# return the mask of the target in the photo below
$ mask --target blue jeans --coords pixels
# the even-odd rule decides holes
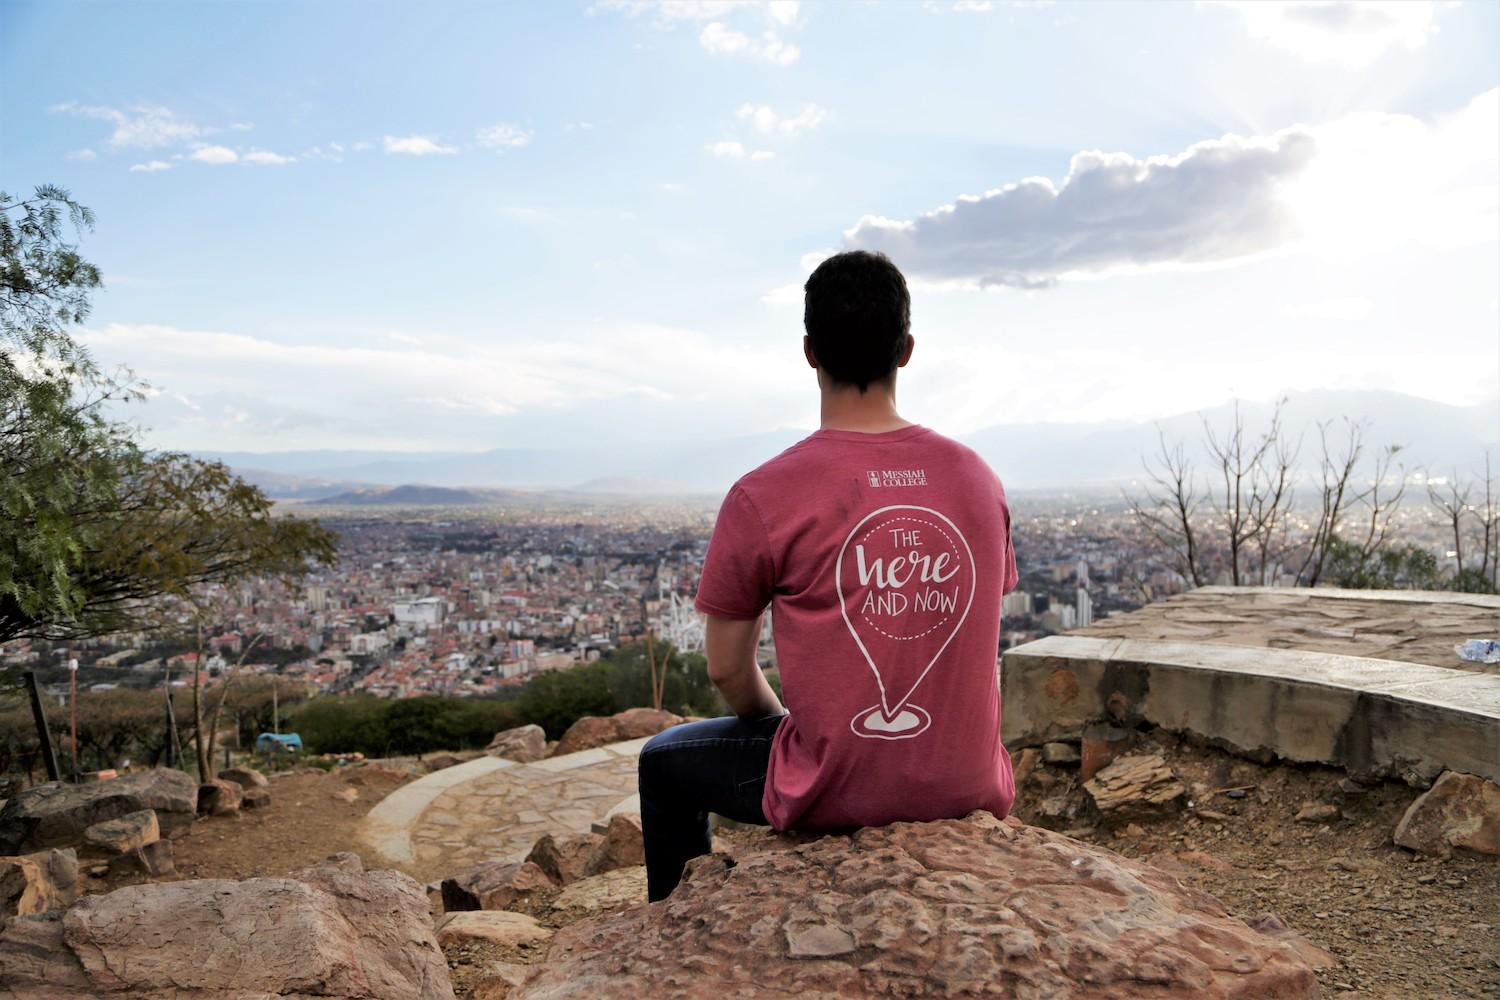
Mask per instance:
[[[637,764],[649,901],[664,899],[678,885],[687,860],[711,852],[709,811],[739,822],[768,826],[761,804],[772,738],[785,715],[771,715],[753,721],[730,716],[677,725],[657,734],[644,745]]]

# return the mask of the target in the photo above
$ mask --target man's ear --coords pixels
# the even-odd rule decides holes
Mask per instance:
[[[908,333],[906,345],[897,363],[897,367],[903,367],[907,365],[912,355],[914,347],[914,337]]]
[[[819,365],[811,347],[810,336],[804,334],[803,343],[804,355],[806,360],[810,367],[818,368]]]

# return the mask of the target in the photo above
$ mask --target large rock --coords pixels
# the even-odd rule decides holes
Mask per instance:
[[[552,936],[553,930],[541,926],[532,916],[506,911],[461,911],[443,914],[434,925],[438,943],[443,946],[478,941],[511,946],[543,942]]]
[[[793,845],[784,837],[738,856],[734,865],[716,856],[696,860],[679,887],[665,902],[581,921],[557,932],[544,970],[512,994],[512,998],[635,998],[760,995],[826,997],[1051,997],[1210,1000],[1262,997],[1291,1000],[1319,995],[1314,971],[1292,943],[1230,916],[1217,900],[1150,866],[1052,832],[976,812],[960,820],[894,824]]]
[[[37,914],[71,905],[77,897],[78,862],[75,851],[70,848],[49,850],[23,856],[0,857],[0,917]]]
[[[519,862],[495,861],[484,863],[444,879],[440,890],[444,911],[498,910],[508,908],[534,893],[555,888],[555,883],[541,868],[529,861]]]
[[[613,716],[617,726],[620,740],[631,740],[651,736],[685,721],[684,717],[662,710],[639,707],[625,710]]]
[[[346,854],[330,864],[274,878],[182,881],[131,886],[80,900],[64,913],[11,920],[0,932],[0,995],[9,1000],[57,1000],[62,997],[128,997],[132,1000],[202,1000],[275,996],[345,1000],[453,1000],[449,971],[434,937],[426,900],[418,883],[397,871],[362,872],[356,857]]]
[[[1448,857],[1455,851],[1500,856],[1500,785],[1476,775],[1449,771],[1443,773],[1434,785],[1415,800],[1403,815],[1394,832],[1394,843],[1416,851]]]
[[[614,912],[645,903],[647,899],[646,869],[642,866],[618,869],[580,879],[570,884],[549,902],[547,908],[556,923],[571,923],[583,918]]]
[[[1110,823],[1121,823],[1157,817],[1181,808],[1187,789],[1160,754],[1122,756],[1099,770],[1084,786],[1101,815]]]
[[[551,756],[559,756],[616,742],[621,739],[617,725],[612,717],[602,717],[584,716],[576,721],[566,730],[554,749]]]
[[[216,816],[231,815],[239,812],[243,799],[243,788],[236,782],[219,777],[199,785],[197,809],[200,814]]]
[[[87,828],[84,833],[86,842],[93,850],[106,856],[114,856],[139,849],[160,839],[160,827],[155,811],[148,809],[98,823]]]
[[[519,762],[529,762],[541,759],[547,756],[546,734],[542,727],[534,724],[529,724],[501,731],[495,734],[487,748],[487,753]]]
[[[605,839],[601,834],[583,833],[556,837],[550,833],[544,835],[536,841],[526,859],[540,868],[556,885],[567,885],[586,875],[589,862],[595,851]]]
[[[645,864],[641,817],[636,813],[620,812],[610,817],[606,830],[587,863],[584,874],[593,875],[616,869],[641,865]]]
[[[269,781],[262,772],[247,766],[235,766],[221,771],[216,775],[219,778],[235,782],[247,791],[253,787],[269,787]]]
[[[164,768],[141,771],[101,782],[75,785],[52,781],[22,791],[8,801],[0,816],[0,855],[10,855],[52,847],[74,846],[84,842],[84,832],[92,825],[146,809],[156,811],[160,828],[164,833],[190,825],[196,816],[197,782],[185,772]]]
[[[608,717],[584,716],[566,730],[553,752],[554,757],[612,743],[648,737],[687,720],[672,713],[648,708],[632,708]]]

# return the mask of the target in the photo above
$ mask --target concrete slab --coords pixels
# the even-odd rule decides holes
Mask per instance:
[[[561,772],[610,760],[616,757],[605,747],[596,747],[557,757],[552,757],[530,763],[529,767],[550,772]]]
[[[447,789],[490,773],[513,767],[515,762],[503,758],[484,756],[424,776],[393,791],[373,807],[363,820],[360,829],[361,839],[391,860],[409,862],[414,859],[409,833],[411,827],[434,799]]]
[[[1052,740],[1080,737],[1084,724],[1118,712],[1127,724],[1149,723],[1200,735],[1247,754],[1344,765],[1352,770],[1426,777],[1447,766],[1500,780],[1500,676],[1418,664],[1309,651],[1197,642],[1059,635],[1012,648],[1002,658],[1003,739],[1009,746],[1029,746]]]
[[[1305,588],[1287,588],[1263,586],[1203,586],[1192,591],[1198,594],[1264,594],[1290,598],[1333,599],[1419,604],[1445,604],[1500,609],[1500,595],[1473,594],[1447,591],[1383,590],[1378,591],[1327,587]]]

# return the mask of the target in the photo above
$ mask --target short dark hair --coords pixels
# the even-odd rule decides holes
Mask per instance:
[[[834,383],[856,386],[863,394],[871,383],[887,380],[893,375],[907,343],[910,326],[910,298],[905,279],[897,267],[882,253],[857,250],[837,254],[820,263],[805,283],[804,325],[816,361]]]

